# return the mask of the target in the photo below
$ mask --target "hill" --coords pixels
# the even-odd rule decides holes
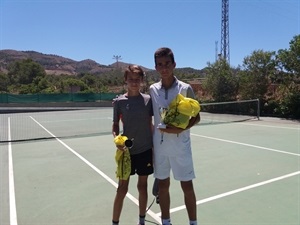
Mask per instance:
[[[82,73],[100,74],[114,69],[118,66],[121,68],[125,67],[129,65],[128,63],[119,62],[118,65],[116,63],[109,65],[103,65],[96,62],[90,59],[86,59],[81,61],[77,61],[67,58],[53,54],[45,54],[33,51],[27,51],[5,50],[0,50],[0,72],[6,73],[8,68],[9,64],[14,62],[29,58],[38,63],[44,67],[47,74],[52,74],[59,75],[61,74],[74,75]]]
[[[22,60],[29,58],[43,66],[47,74],[62,75],[60,74],[71,75],[77,75],[81,73],[86,73],[98,75],[104,74],[117,68],[124,70],[131,63],[121,62],[116,62],[110,65],[103,65],[98,63],[91,59],[86,59],[81,61],[77,61],[67,58],[53,54],[45,54],[34,51],[18,51],[8,49],[10,50],[0,50],[0,72],[7,73],[8,71],[8,65],[14,62]],[[204,73],[204,70],[198,70],[191,68],[178,68],[175,70],[175,74],[181,73],[188,74],[194,74],[198,77],[203,77]],[[147,73],[149,77],[157,77],[156,71],[145,67],[141,66]]]

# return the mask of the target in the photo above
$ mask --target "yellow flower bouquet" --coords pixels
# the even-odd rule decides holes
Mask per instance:
[[[164,110],[161,114],[162,122],[167,125],[172,125],[179,128],[185,129],[188,125],[190,118],[191,117],[195,117],[200,111],[200,105],[198,101],[194,99],[185,97],[183,95],[179,94],[170,102],[168,109]]]
[[[132,141],[130,140],[125,136],[121,135],[119,135],[114,138],[114,143],[118,146],[124,146],[124,150],[117,149],[116,152],[115,156],[115,160],[117,165],[116,173],[116,177],[123,180],[127,180],[129,178],[131,171],[131,160],[127,142],[128,142]]]

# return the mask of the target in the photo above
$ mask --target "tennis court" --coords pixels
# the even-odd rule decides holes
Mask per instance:
[[[117,185],[115,174],[116,165],[114,160],[115,148],[111,134],[112,108],[103,108],[94,109],[1,114],[0,160],[1,178],[0,225],[94,225],[111,224],[112,207]],[[222,122],[217,119],[206,121],[206,116],[203,112],[201,123],[191,129],[194,164],[197,177],[194,181],[198,207],[198,225],[300,225],[300,122],[272,118],[248,119],[242,122]],[[171,216],[173,225],[188,224],[188,220],[179,183],[171,179]],[[136,188],[136,177],[132,177],[130,186],[120,221],[120,225],[136,224],[138,212],[138,194]],[[160,224],[160,208],[155,202],[148,211],[146,219],[153,223]],[[149,180],[149,206],[154,199],[152,192],[153,176]]]

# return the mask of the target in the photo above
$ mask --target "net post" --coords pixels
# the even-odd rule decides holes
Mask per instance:
[[[257,108],[257,117],[259,121],[260,119],[260,101],[261,100],[257,99],[257,105],[258,103]]]

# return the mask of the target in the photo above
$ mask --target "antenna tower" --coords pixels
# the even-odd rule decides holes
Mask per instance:
[[[119,68],[119,60],[123,60],[122,59],[120,55],[113,55],[113,59],[115,59],[117,64],[117,68]]]
[[[229,44],[229,0],[222,0],[222,11],[221,30],[221,57],[227,61],[229,63],[230,63]]]

